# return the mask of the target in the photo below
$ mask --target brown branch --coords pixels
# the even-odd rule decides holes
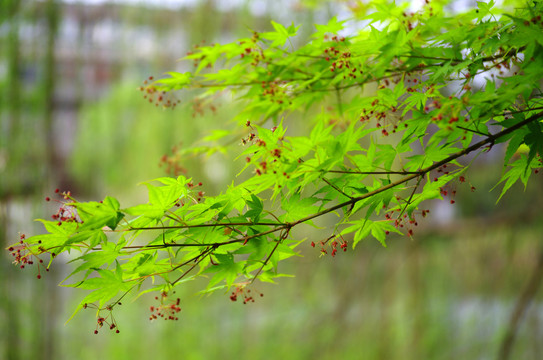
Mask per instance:
[[[464,130],[466,131],[476,133],[474,134],[485,136],[489,136],[489,134],[481,132],[477,130],[471,129],[461,126],[455,126],[459,129]]]

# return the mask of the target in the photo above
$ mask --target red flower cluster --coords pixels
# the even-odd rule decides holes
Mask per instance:
[[[160,306],[150,306],[151,315],[148,320],[155,320],[159,318],[163,318],[165,320],[179,320],[179,318],[175,315],[182,310],[179,305],[180,303],[180,298],[178,298],[173,302],[168,299],[168,295],[166,292],[162,292],[160,298],[156,295],[155,300],[160,300]]]
[[[347,251],[348,245],[347,241],[340,235],[340,237],[333,235],[325,240],[318,242],[320,246],[320,251],[322,255],[327,255],[328,251],[325,246],[329,244],[332,249],[331,254],[334,258],[338,251],[338,244],[340,249],[345,252]],[[312,241],[310,244],[312,247],[316,247],[316,243]]]
[[[164,108],[169,108],[174,109],[180,102],[180,100],[174,99],[171,94],[163,91],[159,91],[155,85],[148,83],[153,81],[155,79],[151,76],[146,80],[144,81],[143,86],[140,86],[139,89],[143,94],[143,98],[147,100],[152,104],[154,103],[157,108],[160,104]]]
[[[28,265],[34,265],[34,259],[38,261],[38,273],[37,278],[41,280],[41,266],[47,271],[49,271],[49,269],[37,255],[31,249],[28,243],[25,242],[26,236],[25,234],[21,234],[19,243],[16,244],[9,247],[8,250],[14,258],[13,263],[23,269]],[[41,253],[46,251],[40,246],[38,246],[37,250]],[[41,240],[39,240],[37,244],[41,244]],[[54,256],[54,254],[51,255]]]
[[[100,309],[94,304],[89,304],[85,303],[83,306],[84,309],[90,308],[94,308],[99,310],[99,314],[97,318],[97,325],[95,331],[94,329],[94,334],[98,334],[98,329],[103,327],[104,325],[108,326],[110,330],[115,330],[116,334],[120,332],[118,328],[117,323],[114,318],[112,313],[114,305],[108,305],[104,309]],[[100,313],[102,310],[106,310],[110,313],[105,317],[101,316]],[[117,302],[115,305],[122,305],[121,302]]]
[[[238,285],[240,286],[236,286],[235,290],[231,293],[230,298],[231,301],[235,302],[238,300],[238,296],[243,298],[243,304],[246,304],[250,302],[255,302],[255,300],[251,293],[251,289],[246,289],[246,285]],[[265,296],[263,294],[258,292],[259,291],[254,291],[261,297]]]

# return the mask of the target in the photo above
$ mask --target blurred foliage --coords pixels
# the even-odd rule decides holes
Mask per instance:
[[[76,140],[77,145],[71,157],[71,169],[75,177],[86,189],[87,193],[101,192],[105,189],[128,190],[125,185],[128,180],[136,184],[165,174],[167,165],[160,162],[163,155],[171,153],[172,147],[195,142],[209,121],[195,121],[185,109],[176,110],[157,108],[148,104],[134,85],[126,85],[120,84],[112,88],[108,97],[98,102],[84,105],[80,113],[78,134]],[[178,168],[180,173],[188,167],[195,168],[194,163]]]

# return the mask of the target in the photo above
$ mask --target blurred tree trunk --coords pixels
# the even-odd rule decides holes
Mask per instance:
[[[55,62],[55,45],[60,19],[60,7],[56,0],[48,0],[45,6],[45,18],[47,26],[46,45],[44,63],[43,94],[44,104],[44,125],[46,138],[44,151],[47,157],[47,168],[49,181],[42,185],[49,186],[51,182],[56,183],[62,183],[65,171],[63,162],[59,155],[58,147],[58,143],[61,139],[55,136],[54,129],[55,99],[56,71]],[[43,360],[56,359],[55,350],[56,346],[55,327],[59,311],[59,299],[57,286],[58,282],[58,275],[55,271],[51,271],[43,278],[45,281],[45,285],[44,293],[48,294],[43,300],[40,313],[41,319],[40,335],[39,342],[40,354]]]
[[[0,332],[5,335],[0,342],[0,350],[1,348],[0,358],[8,360],[16,360],[22,358],[19,350],[21,347],[21,337],[17,309],[18,305],[17,301],[17,297],[13,296],[14,290],[19,278],[16,267],[12,266],[8,261],[2,261],[0,268],[2,276],[5,280],[0,283],[0,307],[4,320],[0,328]],[[10,242],[6,236],[7,222],[7,206],[5,201],[0,201],[0,244],[6,244]]]
[[[190,32],[189,40],[191,44],[199,44],[203,42],[212,40],[220,32],[222,20],[221,15],[218,11],[214,0],[206,0],[201,2],[201,3],[195,11],[195,16],[192,17],[192,23],[189,29],[196,30]]]
[[[408,351],[410,359],[419,359],[423,358],[422,353],[424,348],[423,344],[425,328],[424,320],[426,315],[424,309],[424,295],[425,289],[422,280],[421,261],[422,252],[418,241],[413,241],[409,248],[408,261],[406,265],[408,273],[408,297],[407,304],[409,313],[413,315],[413,322],[410,327],[411,341]]]
[[[20,113],[21,93],[18,79],[20,72],[19,33],[19,26],[18,21],[20,13],[20,0],[7,0],[0,2],[0,23],[7,22],[9,30],[6,42],[2,44],[2,50],[7,62],[7,80],[0,97],[0,114],[2,122],[2,131],[0,135],[0,159],[2,172],[6,172],[13,168],[12,163],[17,160],[19,153],[11,151],[12,146],[18,139],[20,132]],[[2,343],[3,353],[0,357],[9,360],[21,359],[20,348],[20,334],[18,316],[14,310],[17,306],[16,299],[10,295],[17,281],[16,269],[3,260],[1,268],[2,274],[5,280],[0,287],[1,305],[5,320],[2,325],[2,333],[7,335]],[[13,184],[9,184],[11,177],[0,175],[0,244],[8,244],[7,233],[8,205],[11,195],[10,189]]]
[[[510,359],[514,344],[520,324],[530,306],[537,294],[543,278],[543,248],[540,247],[539,254],[536,265],[527,284],[520,295],[510,316],[509,324],[505,335],[502,341],[498,355],[498,360],[506,360]]]
[[[44,61],[44,76],[43,81],[44,103],[44,117],[47,140],[48,145],[47,149],[49,154],[49,164],[54,168],[55,162],[54,151],[50,151],[54,146],[54,135],[52,129],[53,121],[54,99],[55,75],[55,56],[54,52],[55,46],[55,35],[58,25],[58,21],[57,8],[54,0],[48,0],[46,7],[47,39],[46,42],[46,53]]]
[[[382,360],[389,360],[393,358],[394,350],[393,325],[394,321],[392,312],[394,299],[396,299],[398,294],[395,282],[396,273],[395,272],[396,269],[395,264],[389,263],[385,268],[384,272],[386,281],[383,282],[381,295],[378,306],[379,316],[378,343],[377,359]]]
[[[1,98],[5,99],[2,104],[2,109],[6,116],[2,116],[2,121],[6,123],[2,125],[1,148],[4,165],[4,171],[8,171],[16,169],[16,165],[21,159],[21,152],[15,151],[11,151],[14,145],[20,140],[21,134],[21,88],[19,78],[21,71],[21,61],[19,41],[19,32],[20,4],[19,0],[6,0],[2,5],[1,14],[5,14],[2,19],[2,22],[6,21],[9,29],[5,46],[3,50],[6,56],[7,68],[7,74],[6,81]],[[11,195],[11,190],[13,187],[22,184],[12,184],[10,180],[14,177],[2,176],[0,179],[0,193],[3,200]]]

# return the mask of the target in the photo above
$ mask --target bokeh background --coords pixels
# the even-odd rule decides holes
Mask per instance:
[[[503,148],[498,146],[477,161],[468,178],[477,191],[459,185],[454,206],[445,201],[428,204],[432,215],[420,223],[414,238],[392,237],[386,249],[373,240],[361,242],[354,251],[320,259],[318,252],[304,244],[299,257],[287,261],[280,270],[296,276],[256,287],[265,295],[253,304],[231,303],[227,294],[193,295],[202,284],[190,283],[178,291],[183,309],[178,322],[149,322],[151,296],[125,303],[116,315],[121,331],[118,335],[104,330],[94,336],[95,312],[84,310],[66,324],[82,293],[57,286],[73,266],[57,261],[49,274],[37,280],[35,268],[21,270],[12,265],[7,250],[0,257],[0,359],[8,359],[306,359],[494,359],[498,356],[515,304],[531,280],[542,282],[534,273],[542,253],[543,215],[543,181],[536,175],[526,189],[517,185],[496,205],[500,187],[492,190],[502,171]],[[71,191],[78,199],[101,199],[107,194],[117,197],[125,207],[147,200],[144,188],[137,183],[167,174],[160,157],[199,140],[211,130],[228,123],[239,105],[224,101],[216,112],[206,108],[194,118],[194,103],[185,98],[174,111],[157,108],[145,101],[138,88],[146,78],[170,71],[189,71],[192,63],[177,61],[196,44],[231,41],[251,35],[250,30],[271,31],[270,19],[285,24],[301,24],[301,40],[312,32],[312,23],[325,23],[333,16],[346,17],[349,2],[309,1],[220,0],[116,1],[0,0],[0,241],[6,248],[22,234],[37,234],[43,229],[31,219],[47,217],[57,209],[43,200],[58,188]],[[519,322],[511,359],[543,359],[543,295],[537,294]],[[236,153],[184,160],[180,166],[195,178],[201,179],[208,194],[216,194],[234,179],[238,167]],[[320,240],[318,233],[306,228],[299,236]],[[475,2],[463,1],[461,7],[475,6]]]

